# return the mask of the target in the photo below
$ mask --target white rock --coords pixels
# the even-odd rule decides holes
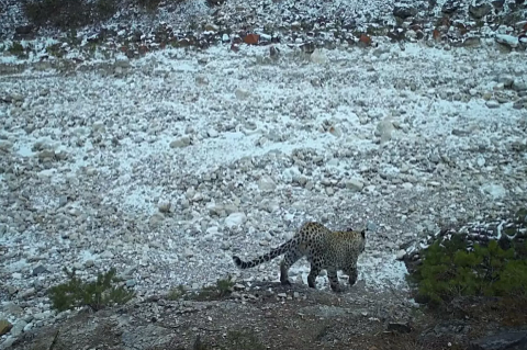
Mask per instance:
[[[185,248],[183,252],[183,256],[186,258],[189,258],[194,256],[194,255],[193,251],[188,248]]]
[[[403,260],[406,254],[406,251],[403,249],[402,249],[398,251],[396,255],[396,260]]]
[[[218,136],[218,132],[217,131],[213,129],[209,129],[207,133],[209,137],[214,138],[216,138]]]
[[[486,101],[485,104],[487,107],[493,109],[498,108],[500,107],[500,103],[498,101],[492,100],[488,100],[490,101]]]
[[[357,179],[350,179],[345,181],[346,188],[357,191],[361,191],[363,189],[364,185],[364,184],[361,180]]]
[[[488,195],[493,199],[495,200],[504,198],[507,194],[507,191],[502,185],[498,184],[489,183],[481,186],[480,189],[482,192]]]
[[[111,251],[107,250],[105,251],[104,252],[100,254],[100,258],[106,259],[110,259],[114,257],[114,255]]]
[[[386,118],[380,122],[377,126],[377,133],[380,137],[380,141],[381,145],[386,143],[387,142],[391,139],[394,128],[393,124],[389,118]]]
[[[17,337],[23,332],[25,327],[27,326],[27,322],[21,319],[18,319],[14,324],[10,332],[11,336],[16,337]]]
[[[190,137],[187,135],[186,135],[172,141],[169,146],[172,148],[181,148],[186,147],[190,145],[191,141]]]
[[[327,61],[327,57],[323,49],[316,48],[311,55],[311,61],[318,64],[321,64]]]
[[[504,44],[509,46],[513,48],[517,47],[519,43],[518,37],[510,35],[504,34],[496,34],[495,39],[498,43]]]
[[[285,183],[289,183],[294,182],[292,181],[298,182],[302,175],[299,169],[295,166],[283,170],[282,175],[282,179]]]
[[[235,91],[235,95],[237,99],[241,100],[245,100],[249,98],[251,94],[250,93],[250,92],[244,89],[238,88]]]
[[[246,215],[242,212],[231,213],[227,218],[226,217],[224,222],[227,228],[232,228],[236,226],[241,226],[245,223],[247,219]]]
[[[276,189],[276,185],[272,179],[268,176],[263,176],[258,182],[258,186],[260,191],[265,192],[270,192],[275,190]]]
[[[0,350],[5,350],[11,348],[14,343],[17,339],[16,337],[12,337],[10,336],[2,342],[0,344]]]

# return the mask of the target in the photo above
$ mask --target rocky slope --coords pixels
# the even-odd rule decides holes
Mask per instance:
[[[247,271],[237,271],[231,261],[232,254],[253,256],[281,243],[307,220],[319,220],[332,228],[369,227],[368,247],[360,262],[359,290],[373,295],[393,289],[404,293],[406,268],[400,260],[410,255],[446,226],[476,225],[500,220],[526,203],[527,77],[521,19],[493,27],[496,2],[481,25],[471,26],[468,14],[478,17],[478,4],[400,4],[374,2],[364,5],[286,3],[224,3],[218,8],[185,3],[179,13],[166,4],[154,20],[133,23],[115,18],[102,27],[84,28],[74,38],[64,33],[51,40],[44,29],[16,33],[14,22],[22,17],[8,2],[0,19],[5,39],[0,64],[0,262],[0,318],[15,326],[0,336],[1,346],[6,348],[34,329],[63,322],[65,314],[52,311],[46,288],[64,281],[63,266],[76,267],[81,277],[90,277],[111,266],[117,268],[128,288],[138,291],[138,302],[181,284],[194,291],[231,273],[239,280],[278,280],[278,261]],[[374,35],[371,17],[395,23],[393,11],[406,19],[397,27],[384,27],[388,36]],[[199,30],[179,36],[187,29],[176,20],[188,13],[198,14]],[[305,283],[308,266],[300,262],[290,273],[294,283]],[[523,3],[503,3],[502,14],[523,14]],[[322,15],[326,17],[316,30],[309,23]],[[445,12],[452,12],[448,22],[435,22]],[[328,289],[325,275],[319,278],[319,289]],[[369,34],[361,34],[361,23],[368,23]],[[273,18],[275,28],[259,30]],[[355,19],[356,25],[345,30],[346,20]],[[180,47],[191,45],[206,47],[203,51]],[[238,33],[245,23],[253,27]],[[423,20],[427,10],[434,16]]]

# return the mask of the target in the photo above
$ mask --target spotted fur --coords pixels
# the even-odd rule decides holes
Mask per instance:
[[[340,291],[337,270],[341,270],[349,276],[349,284],[354,285],[358,277],[357,264],[358,257],[365,250],[365,230],[357,231],[350,229],[343,231],[333,231],[316,222],[309,222],[304,224],[292,238],[276,248],[250,261],[243,261],[237,256],[233,256],[234,262],[238,268],[243,269],[251,268],[285,254],[280,266],[280,280],[283,285],[290,284],[288,277],[288,271],[295,262],[305,256],[311,265],[311,269],[308,278],[308,287],[315,288],[315,281],[320,272],[325,269],[332,289],[336,292]]]

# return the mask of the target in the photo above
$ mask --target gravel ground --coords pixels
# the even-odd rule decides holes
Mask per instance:
[[[172,49],[149,53],[135,61],[119,55],[105,63],[87,62],[65,75],[49,69],[0,76],[0,253],[0,313],[14,324],[23,318],[28,329],[54,322],[45,288],[65,280],[62,267],[76,267],[81,275],[90,276],[113,265],[141,296],[165,291],[182,283],[197,288],[232,273],[240,279],[278,281],[278,260],[252,270],[236,271],[231,259],[233,253],[254,257],[290,237],[303,222],[316,219],[334,229],[367,226],[370,230],[366,251],[360,259],[359,283],[368,289],[404,288],[404,265],[399,259],[442,225],[496,218],[519,207],[526,200],[527,140],[527,69],[525,52],[501,53],[493,43],[476,49],[455,48],[447,50],[429,47],[421,43],[391,44],[380,39],[378,48],[319,50],[308,56],[295,47],[276,45],[280,54],[269,56],[269,47],[241,46],[237,53],[221,45],[199,52]],[[292,268],[291,280],[306,283],[308,268],[304,261]],[[327,289],[327,279],[321,276],[318,287]]]

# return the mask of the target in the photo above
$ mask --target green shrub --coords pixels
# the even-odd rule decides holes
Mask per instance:
[[[161,0],[137,0],[137,2],[140,6],[144,8],[148,11],[153,11],[157,9],[159,5],[160,1]]]
[[[183,285],[179,285],[176,287],[171,289],[168,294],[167,297],[168,300],[178,300],[182,298],[185,294],[186,293],[185,289]]]
[[[50,299],[54,308],[61,311],[83,306],[89,306],[95,311],[99,310],[107,306],[111,306],[115,304],[124,304],[134,297],[134,293],[125,289],[125,286],[115,286],[116,282],[122,281],[115,276],[115,269],[111,269],[106,273],[102,273],[98,274],[96,281],[84,282],[80,279],[76,277],[74,268],[71,272],[64,268],[65,273],[70,277],[68,282],[52,287],[48,291]]]
[[[211,300],[220,299],[227,296],[231,294],[233,290],[234,282],[231,281],[230,277],[224,279],[218,279],[215,285],[202,288],[197,294],[189,294],[187,298],[199,301],[207,301]]]
[[[503,296],[527,298],[527,262],[524,255],[527,250],[527,242],[513,244],[509,249],[503,249],[497,241],[491,240],[486,247],[475,243],[471,250],[465,241],[456,234],[452,240],[443,242],[437,241],[429,247],[423,251],[423,260],[413,273],[407,276],[408,280],[417,290],[417,294],[420,298],[436,304],[451,300],[458,296]]]
[[[23,46],[18,42],[13,42],[11,46],[8,48],[8,52],[13,55],[21,57],[25,55],[25,51]]]

